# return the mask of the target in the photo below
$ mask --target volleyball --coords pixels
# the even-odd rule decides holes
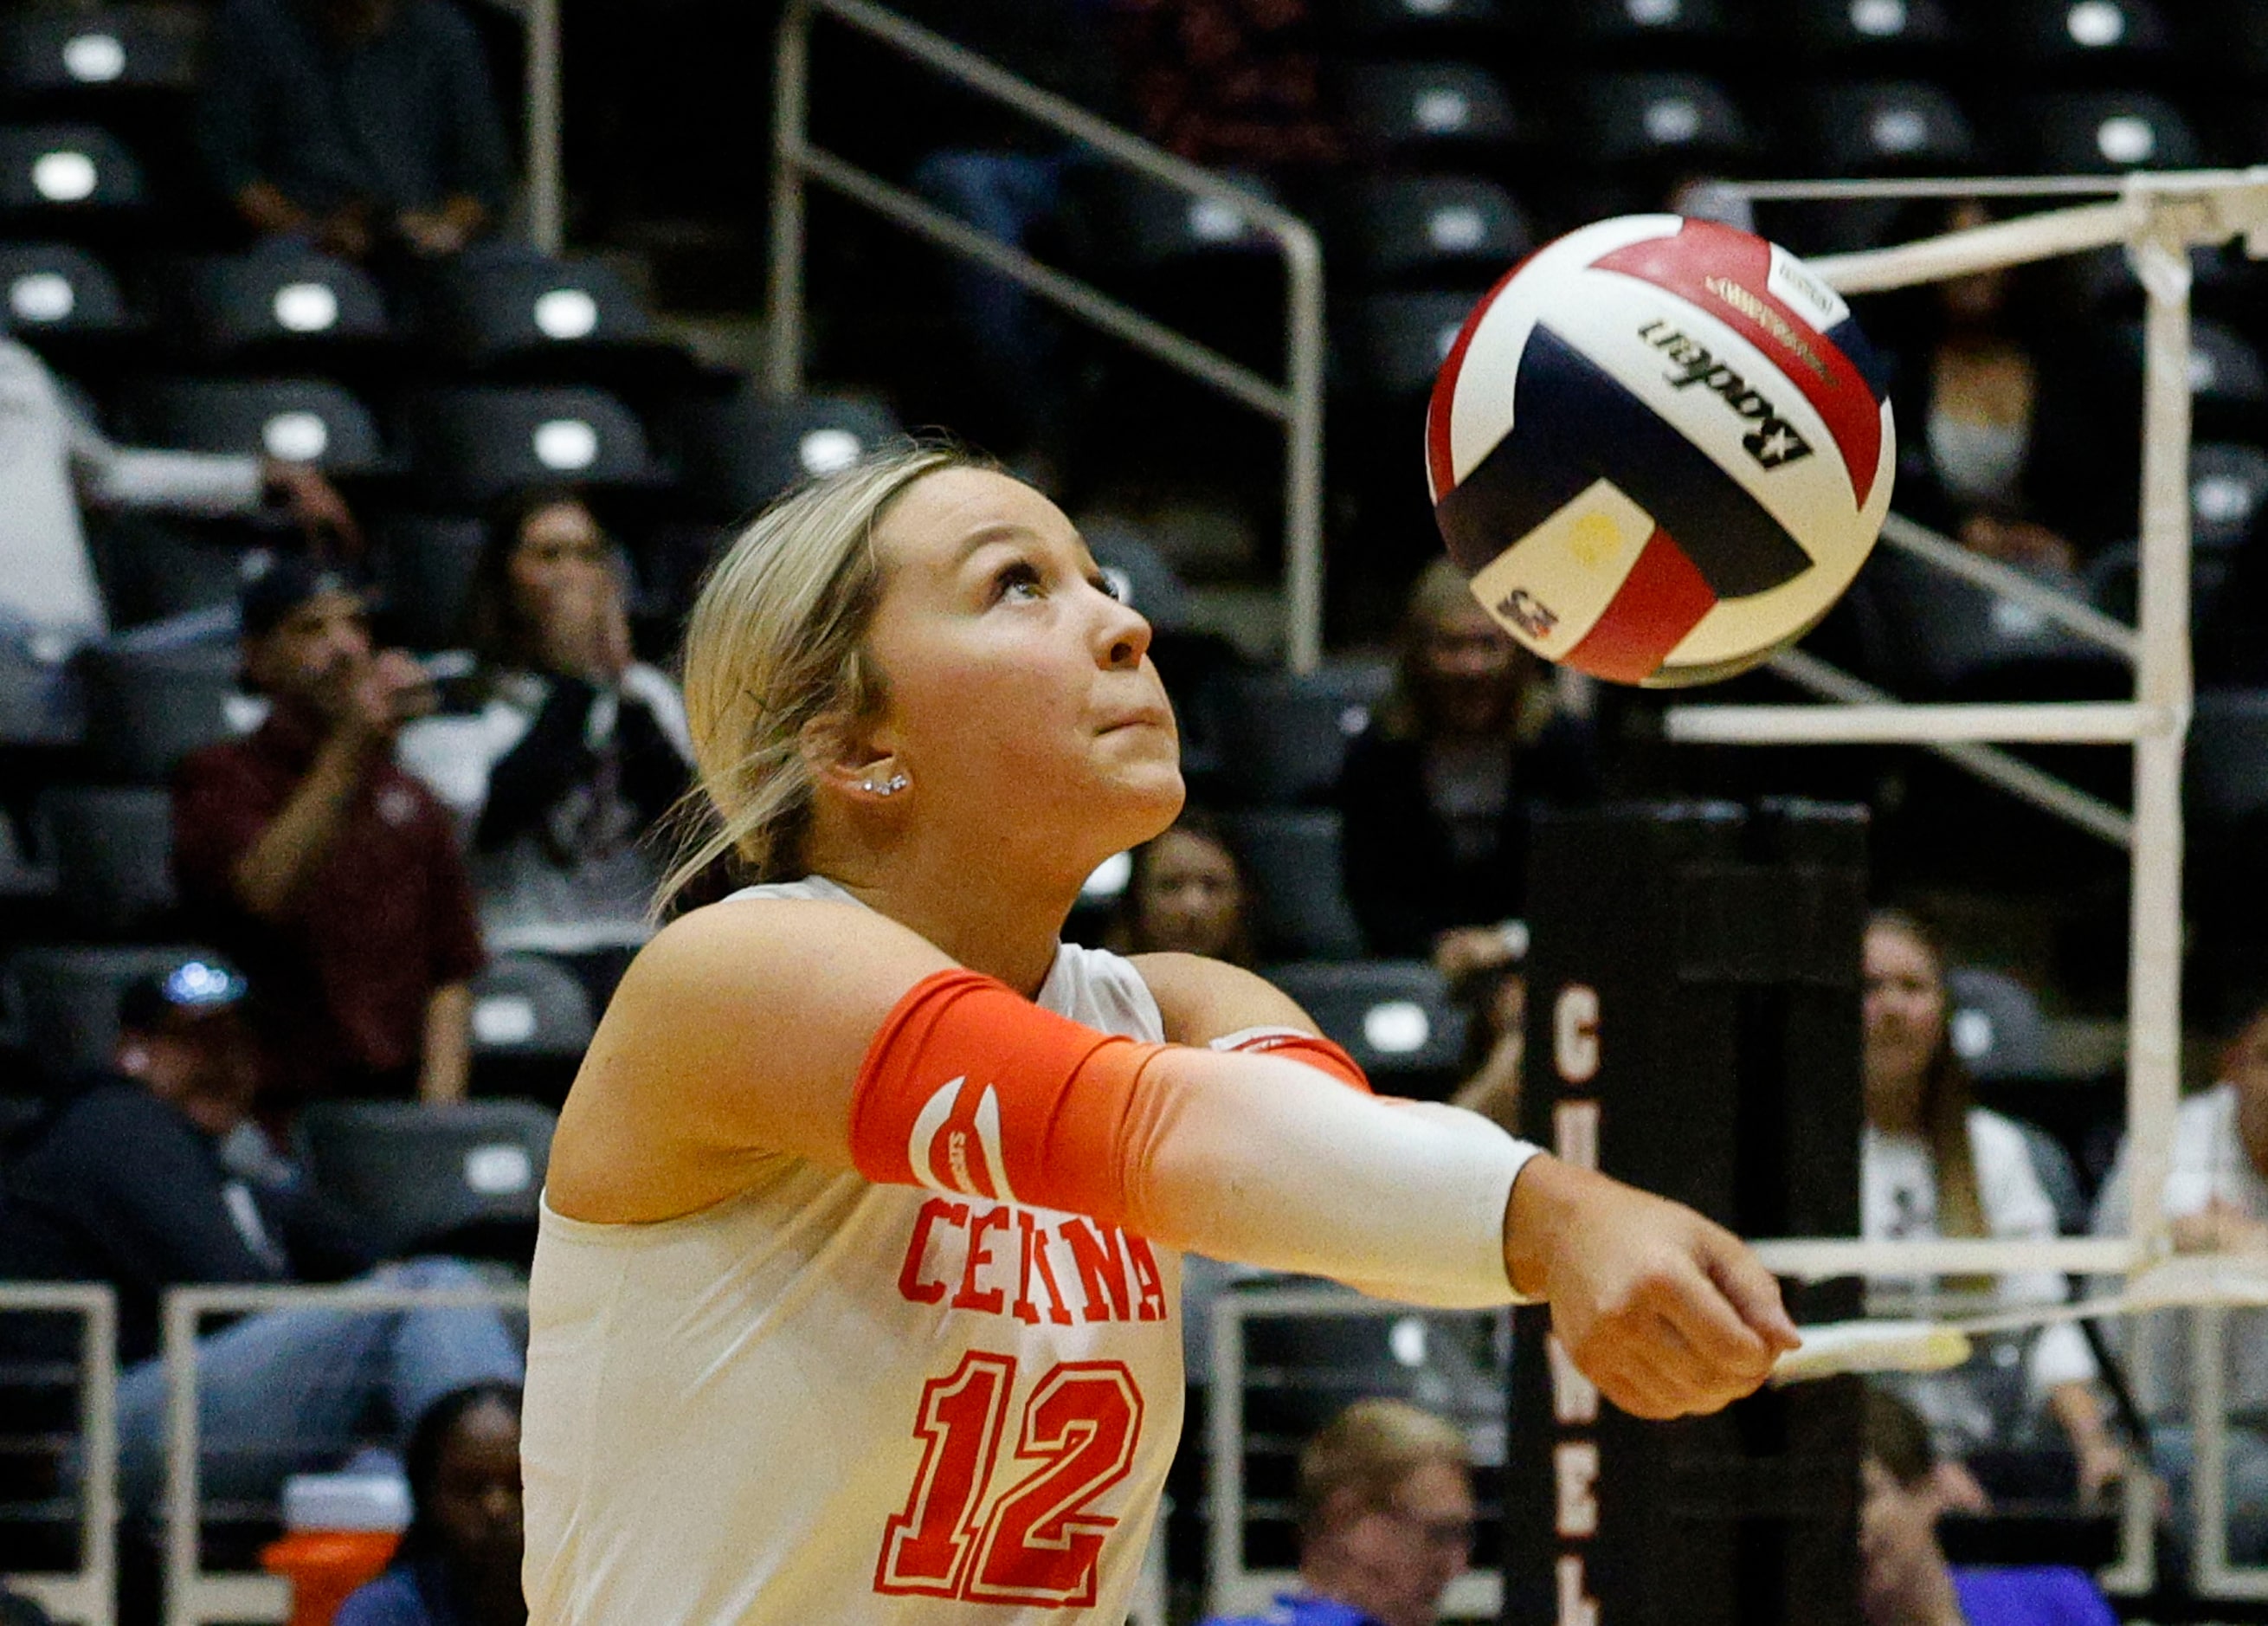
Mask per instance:
[[[1595,222],[1546,245],[1507,274],[1469,314],[1439,371],[1426,422],[1427,474],[1437,520],[1450,553],[1480,601],[1513,638],[1547,659],[1619,683],[1673,687],[1731,677],[1798,639],[1825,615],[1863,565],[1888,513],[1896,452],[1884,376],[1840,296],[1783,248],[1719,223],[1650,214]]]

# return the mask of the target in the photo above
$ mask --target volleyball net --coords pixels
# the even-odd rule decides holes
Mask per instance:
[[[1973,554],[1894,516],[1882,543],[2025,605],[2132,664],[2131,700],[1908,705],[1801,651],[1779,658],[1778,674],[1828,703],[1774,706],[1683,704],[1667,713],[1668,736],[1678,742],[1752,745],[1899,743],[1940,751],[1992,782],[2127,850],[2131,869],[2124,1105],[2132,1221],[2127,1236],[2045,1241],[1768,1239],[1760,1249],[1776,1272],[1805,1277],[1929,1273],[1973,1275],[2043,1270],[2123,1275],[2146,1269],[2171,1252],[2163,1201],[2180,1090],[2183,745],[2191,708],[2190,498],[2191,250],[2241,240],[2253,256],[2268,256],[2268,168],[2100,178],[1732,183],[1726,191],[1756,203],[1996,197],[2073,199],[2028,214],[1893,247],[1812,258],[1808,264],[1845,295],[1882,292],[2109,248],[2123,248],[2144,295],[2138,620],[2132,628],[2019,571]],[[2056,779],[2001,748],[2035,743],[2085,743],[2132,750],[2131,813]]]

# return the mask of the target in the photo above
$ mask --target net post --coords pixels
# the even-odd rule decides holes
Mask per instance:
[[[2170,234],[2148,233],[2132,243],[2128,254],[2146,293],[2137,701],[2176,718],[2176,726],[2135,741],[2130,910],[2127,1120],[2132,1175],[2131,1233],[2138,1265],[2163,1254],[2169,1238],[2162,1204],[2180,1085],[2181,894],[2183,847],[2181,801],[2183,750],[2191,700],[2189,607],[2190,298],[2191,274],[2185,243]]]

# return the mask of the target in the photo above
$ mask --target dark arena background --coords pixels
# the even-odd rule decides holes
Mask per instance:
[[[1052,499],[1150,628],[1190,796],[1175,827],[1092,874],[1063,933],[1085,946],[1225,958],[1274,982],[1388,1095],[1463,1107],[1557,1154],[1688,1204],[1759,1246],[1796,1319],[1976,1333],[1949,1369],[1825,1376],[1667,1424],[1620,1413],[1567,1358],[1544,1308],[1441,1309],[1195,1256],[1182,1263],[1187,1422],[1126,1619],[1396,1626],[2045,1626],[2268,1621],[2268,545],[2267,0],[0,0],[0,1622],[516,1622],[526,1292],[553,1128],[599,1021],[640,946],[695,784],[680,649],[704,573],[766,504],[909,434],[953,436]],[[1726,683],[1626,688],[1540,661],[1501,631],[1447,558],[1425,482],[1427,395],[1469,311],[1524,255],[1584,224],[1639,212],[1718,221],[1784,245],[1845,294],[1886,375],[1898,444],[1892,516],[1854,584],[1796,647]],[[1146,1242],[1076,1245],[1089,1319],[1142,1319],[1167,1300]],[[2058,1319],[2058,1307],[2188,1270],[2220,1273],[2151,1313]],[[744,879],[720,861],[692,881],[695,906]],[[898,1597],[976,1623],[1002,1607]]]

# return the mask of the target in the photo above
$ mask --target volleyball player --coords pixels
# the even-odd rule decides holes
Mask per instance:
[[[1713,1409],[1754,1389],[1795,1337],[1771,1278],[1736,1238],[1686,1209],[1555,1161],[1455,1108],[1381,1101],[1296,1006],[1252,974],[1191,956],[1117,957],[1058,942],[1057,931],[1094,866],[1166,828],[1182,802],[1174,728],[1138,616],[1114,599],[1070,521],[1037,491],[953,451],[908,447],[801,488],[757,519],[703,586],[688,637],[685,698],[715,831],[677,880],[728,853],[762,883],[673,922],[639,955],[601,1024],[557,1127],[534,1270],[524,1445],[530,1618],[582,1626],[1121,1618],[1180,1430],[1179,1249],[1337,1279],[1383,1296],[1450,1306],[1548,1297],[1569,1354],[1617,1406],[1654,1418]]]

